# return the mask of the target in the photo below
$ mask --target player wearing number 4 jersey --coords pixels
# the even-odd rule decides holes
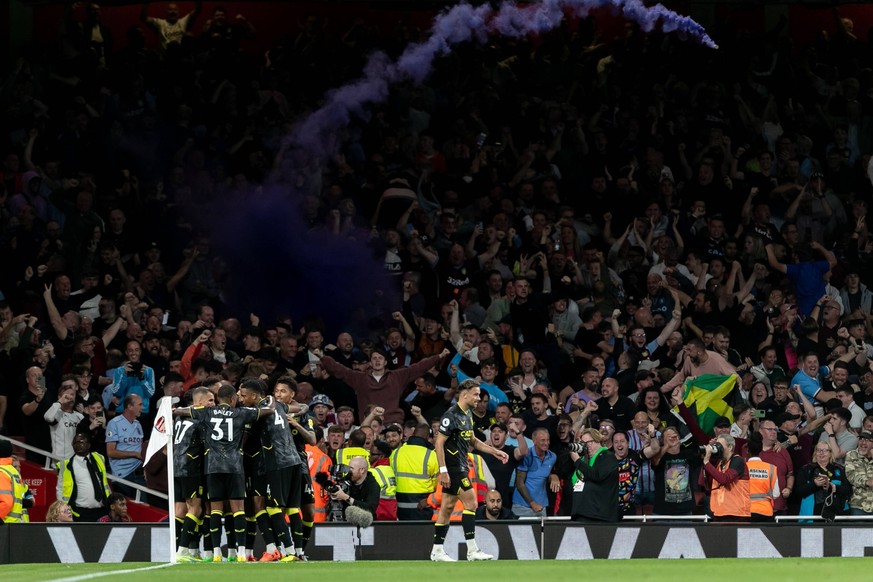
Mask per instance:
[[[288,411],[284,403],[276,401],[274,414],[251,426],[249,439],[254,439],[262,449],[255,471],[263,474],[264,487],[257,505],[252,498],[251,514],[255,519],[266,544],[266,550],[260,560],[264,562],[285,560],[296,561],[296,552],[285,517],[285,510],[290,515],[298,513],[300,509],[302,462],[292,437],[287,417]],[[262,405],[266,403],[266,385],[258,379],[248,379],[241,384],[238,394],[243,404],[247,406]],[[282,546],[283,551],[279,551],[278,546]]]
[[[297,391],[297,384],[293,378],[286,376],[278,378],[275,384],[273,394],[276,400],[286,406],[288,411],[286,417],[294,445],[302,462],[301,471],[300,503],[298,512],[294,512],[290,509],[285,511],[288,515],[293,544],[299,559],[305,560],[305,549],[310,537],[314,520],[314,499],[311,478],[308,465],[307,445],[316,446],[315,427],[314,419],[308,414],[308,406],[295,402],[294,397]]]
[[[192,418],[199,423],[204,438],[207,487],[210,504],[210,534],[215,548],[220,548],[224,502],[228,503],[233,514],[233,529],[237,543],[238,555],[245,559],[246,523],[244,509],[245,488],[242,462],[241,443],[245,425],[272,414],[276,409],[270,404],[263,408],[235,408],[238,396],[232,386],[224,385],[217,392],[218,405],[212,408],[178,408],[173,413],[179,416]],[[221,554],[217,552],[214,561],[221,561]]]
[[[466,540],[468,561],[493,560],[494,557],[481,551],[475,542],[475,523],[476,495],[468,476],[467,453],[471,446],[476,450],[489,453],[505,464],[508,460],[507,453],[490,446],[475,437],[472,416],[472,408],[478,403],[480,396],[480,386],[473,380],[466,380],[458,386],[457,403],[442,416],[439,431],[436,437],[435,448],[440,469],[439,482],[443,489],[440,511],[435,526],[434,545],[430,556],[432,561],[455,561],[444,551],[444,543],[448,530],[452,511],[458,499],[463,503],[462,525]]]

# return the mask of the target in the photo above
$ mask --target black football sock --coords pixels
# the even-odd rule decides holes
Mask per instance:
[[[310,540],[312,531],[314,526],[313,522],[302,521],[302,529],[301,544],[300,549],[305,550]]]
[[[275,526],[271,525],[271,520],[267,510],[261,510],[256,515],[256,520],[258,528],[259,529],[264,540],[265,544],[274,544],[276,537],[274,533]]]
[[[233,513],[233,525],[237,549],[246,547],[247,525],[246,517],[243,511]]]
[[[449,528],[450,524],[444,524],[436,523],[435,526],[434,541],[434,545],[442,546],[444,544]]]
[[[221,551],[221,533],[224,517],[222,511],[213,511],[210,516],[210,537],[212,545],[216,552],[216,555],[220,555]]]
[[[464,510],[462,514],[462,520],[461,520],[465,538],[467,540],[475,539],[475,512]]]

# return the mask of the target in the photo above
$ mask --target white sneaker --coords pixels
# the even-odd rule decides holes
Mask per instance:
[[[455,562],[456,560],[451,557],[446,553],[444,549],[441,548],[437,549],[433,549],[430,556],[430,560],[436,562]]]
[[[476,549],[478,550],[472,551],[467,553],[467,561],[486,561],[496,559],[491,555],[483,552],[483,551]]]

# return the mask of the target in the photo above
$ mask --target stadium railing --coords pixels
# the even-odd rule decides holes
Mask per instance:
[[[106,475],[110,482],[119,483],[137,491],[133,501],[144,503],[143,495],[148,495],[154,498],[159,498],[164,500],[168,500],[167,494],[127,480],[113,475],[111,473]],[[56,471],[55,463],[62,461],[63,459],[53,456],[52,453],[11,438],[6,436],[0,435],[0,439],[10,441],[16,447],[44,456],[46,458],[44,469]]]

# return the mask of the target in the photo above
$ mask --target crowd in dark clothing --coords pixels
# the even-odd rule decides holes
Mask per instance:
[[[737,437],[746,438],[765,420],[779,421],[780,443],[807,427],[816,434],[848,410],[847,433],[873,429],[873,314],[873,242],[866,219],[873,197],[873,50],[836,11],[813,46],[793,46],[787,21],[761,35],[716,26],[717,51],[629,23],[618,38],[605,38],[595,19],[573,20],[534,39],[489,38],[487,44],[465,44],[439,59],[423,84],[403,82],[336,133],[337,153],[326,160],[287,141],[295,123],[319,107],[324,91],[355,78],[373,46],[396,55],[400,42],[424,39],[427,32],[405,28],[386,32],[359,22],[344,32],[315,16],[261,55],[246,49],[259,23],[198,2],[193,14],[173,14],[153,4],[125,32],[108,28],[97,7],[67,8],[53,50],[17,55],[2,84],[0,195],[0,426],[51,451],[54,427],[46,416],[64,381],[76,382],[78,421],[99,432],[93,408],[122,416],[125,394],[141,395],[146,428],[160,396],[220,377],[232,383],[251,376],[274,380],[290,372],[313,388],[297,392],[304,404],[319,393],[363,419],[379,404],[396,421],[440,418],[461,374],[481,380],[491,402],[476,409],[478,431],[488,439],[491,427],[518,417],[527,435],[546,427],[557,486],[543,478],[549,513],[570,513],[576,473],[565,449],[583,425],[605,428],[607,450],[620,432],[628,444],[619,463],[623,512],[657,504],[656,475],[643,450],[669,426],[692,435],[672,393],[690,374],[693,345],[738,375],[743,402],[731,416]],[[388,370],[408,367],[446,349],[453,353],[430,372],[436,396],[415,383],[392,388],[392,402],[380,402],[363,381],[348,386],[322,365],[321,352],[333,357],[330,365],[365,370],[374,350],[386,355]],[[779,379],[793,385],[810,355],[828,369],[803,396],[775,391]],[[241,237],[233,214],[258,218]],[[809,445],[794,461],[794,473],[813,461]],[[348,255],[361,263],[354,269],[332,272]],[[307,273],[292,281],[282,272]],[[793,400],[804,418],[793,419]]]

